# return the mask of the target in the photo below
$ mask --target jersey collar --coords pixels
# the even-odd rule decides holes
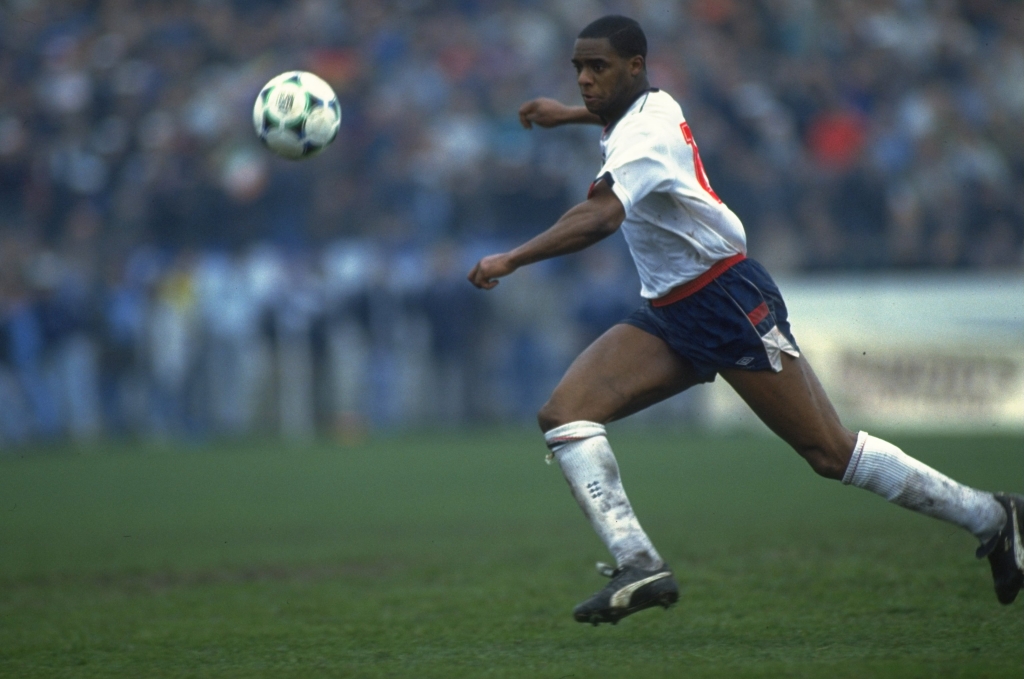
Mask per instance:
[[[660,88],[655,87],[651,87],[636,94],[621,116],[616,120],[610,123],[607,123],[603,129],[602,135],[607,136],[614,128],[616,124],[628,115],[631,110],[640,102],[640,110],[642,110],[644,104],[649,94],[660,91]]]

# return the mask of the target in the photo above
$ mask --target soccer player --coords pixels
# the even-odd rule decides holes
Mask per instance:
[[[573,123],[605,125],[601,141],[603,163],[585,201],[568,210],[553,226],[513,250],[483,257],[467,275],[472,285],[488,290],[521,266],[586,248],[621,228],[639,272],[645,304],[597,339],[575,360],[537,416],[552,456],[560,467],[578,504],[617,562],[601,569],[611,583],[574,609],[577,622],[612,622],[654,605],[669,606],[679,599],[673,574],[636,519],[620,480],[617,462],[606,437],[605,425],[721,374],[766,425],[796,450],[819,475],[872,491],[895,504],[964,527],[979,540],[978,558],[988,556],[999,602],[1011,604],[1024,583],[1024,550],[1019,529],[1024,520],[1024,496],[980,491],[961,484],[903,453],[897,446],[862,431],[856,434],[844,427],[790,331],[786,307],[775,283],[761,265],[747,257],[743,224],[714,192],[703,169],[695,140],[678,104],[670,95],[649,85],[646,70],[647,39],[637,21],[620,16],[607,16],[590,23],[577,37],[572,58],[584,107],[570,107],[545,97],[524,103],[518,114],[525,128]]]

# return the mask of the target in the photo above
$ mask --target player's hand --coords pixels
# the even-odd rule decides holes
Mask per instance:
[[[511,263],[511,259],[508,254],[496,254],[485,257],[478,262],[469,273],[467,278],[476,287],[488,290],[494,288],[498,283],[498,278],[506,276],[515,271],[517,267]]]
[[[527,129],[532,129],[533,123],[545,128],[553,127],[564,123],[568,120],[571,108],[556,100],[548,98],[539,98],[524,103],[519,110],[519,118],[522,126]]]

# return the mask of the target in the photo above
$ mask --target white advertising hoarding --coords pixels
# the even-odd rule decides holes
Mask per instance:
[[[941,431],[968,430],[1024,430],[1024,275],[1017,273],[980,276],[891,276],[780,280],[780,286],[789,309],[794,335],[827,391],[848,427],[875,427]],[[706,392],[705,413],[712,427],[746,426],[756,422],[744,405],[721,378]]]

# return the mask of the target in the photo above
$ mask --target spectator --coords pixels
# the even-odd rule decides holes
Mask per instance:
[[[566,45],[594,13],[636,13],[662,55],[648,65],[654,82],[682,100],[714,189],[746,223],[752,250],[781,271],[901,268],[986,271],[1020,267],[1024,258],[1024,11],[1018,3],[695,1],[453,3],[302,1],[297,2],[21,0],[0,5],[0,347],[0,441],[15,442],[67,433],[241,434],[270,421],[301,438],[328,429],[358,433],[367,423],[393,425],[428,416],[419,406],[434,375],[435,406],[451,421],[532,412],[547,375],[575,340],[540,328],[535,303],[523,314],[521,296],[544,295],[561,279],[556,266],[493,301],[504,339],[483,332],[484,309],[462,282],[458,263],[482,242],[538,231],[581,197],[597,166],[593,130],[557,130],[542,138],[522,132],[515,113],[521,101],[542,94],[576,99]],[[308,163],[287,163],[261,149],[247,122],[255,93],[270,76],[293,67],[314,70],[336,87],[345,116],[335,147]],[[635,295],[636,281],[603,256],[582,260],[590,282],[568,300],[546,299],[548,315],[563,302],[574,308],[581,335],[597,334]],[[565,77],[537,66],[562,60]],[[504,373],[486,375],[484,364],[505,366]]]

